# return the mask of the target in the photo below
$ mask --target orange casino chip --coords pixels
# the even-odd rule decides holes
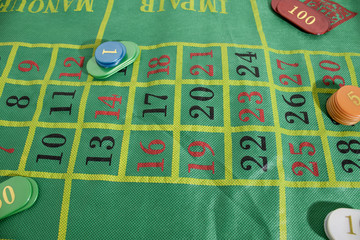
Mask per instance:
[[[270,3],[275,12],[279,13],[279,14],[290,22],[304,31],[316,35],[320,35],[325,33],[329,31],[331,26],[330,21],[325,15],[319,12],[303,3],[296,0],[274,0]]]
[[[330,97],[327,101],[326,106],[328,113],[332,119],[341,124],[346,125],[354,125],[360,121],[360,88],[353,86],[343,86]]]

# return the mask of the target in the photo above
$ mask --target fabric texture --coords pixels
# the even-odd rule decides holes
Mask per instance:
[[[326,100],[343,85],[358,85],[360,74],[359,16],[360,6],[357,0],[300,0],[328,17],[332,27],[326,34],[317,36],[305,33],[272,10],[270,0],[177,0],[107,1],[91,0],[57,1],[52,0],[24,1],[0,1],[0,177],[1,182],[12,176],[32,177],[39,184],[39,198],[33,207],[0,221],[0,238],[7,239],[267,239],[327,239],[322,224],[328,212],[340,207],[359,208],[359,181],[360,125],[344,126],[332,121],[326,110]],[[87,73],[86,64],[102,41],[132,41],[139,45],[141,53],[133,64],[104,80],[97,80]],[[353,225],[354,232],[360,234],[359,226]],[[301,19],[307,12],[296,15]],[[0,201],[4,202],[0,188]]]

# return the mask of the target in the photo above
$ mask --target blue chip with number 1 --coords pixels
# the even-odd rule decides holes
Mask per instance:
[[[98,65],[105,68],[109,68],[117,66],[121,61],[124,57],[126,53],[126,48],[121,42],[113,41],[103,42],[100,46],[98,46],[95,52],[95,59]]]

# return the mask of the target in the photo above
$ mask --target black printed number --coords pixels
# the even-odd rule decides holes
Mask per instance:
[[[254,151],[254,150],[249,143],[251,142],[253,143],[258,147],[263,151],[266,151],[266,138],[263,136],[259,136],[257,137],[261,140],[259,142],[250,136],[245,136],[241,138],[240,143],[240,147],[245,150],[250,150]],[[259,156],[260,160],[261,158],[261,163],[253,157],[251,156],[246,156],[241,159],[240,163],[242,168],[247,171],[252,169],[252,166],[249,164],[245,165],[245,163],[249,162],[253,162],[254,163],[258,166],[265,172],[267,171],[268,162],[267,157],[263,156]]]
[[[10,96],[6,101],[6,105],[10,107],[17,106],[19,108],[26,108],[30,103],[30,98],[27,96],[23,96],[19,98],[16,96]]]

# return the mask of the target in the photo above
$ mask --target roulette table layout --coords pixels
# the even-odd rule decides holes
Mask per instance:
[[[2,0],[0,7],[0,183],[18,175],[34,180],[38,186],[38,198],[32,207],[0,220],[0,239],[293,239],[327,239],[324,229],[324,220],[330,212],[340,208],[360,209],[360,124],[344,125],[331,118],[326,108],[328,100],[339,89],[348,85],[358,87],[360,82],[360,5],[357,0],[304,0],[274,1],[275,9],[270,0],[118,0]],[[109,41],[120,43],[136,43],[139,49],[133,63],[105,78],[93,77],[86,67],[100,45]],[[0,189],[0,209],[12,204],[20,195],[9,185]],[[354,216],[346,215],[343,235],[360,238],[360,225]],[[114,61],[102,63],[106,67],[114,67],[125,55],[108,48],[102,52],[118,54]],[[360,97],[353,92],[345,94],[356,106],[360,105]],[[325,25],[316,28],[321,15]],[[285,11],[292,19],[284,17],[284,7],[290,7]]]

